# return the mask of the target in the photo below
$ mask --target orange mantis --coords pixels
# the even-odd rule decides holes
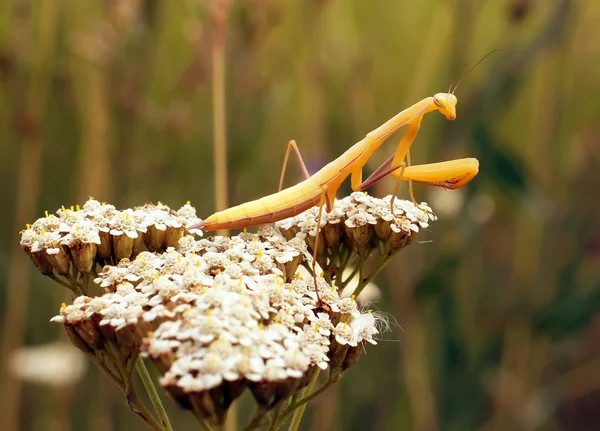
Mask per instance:
[[[434,96],[426,98],[401,112],[378,128],[367,134],[365,138],[354,145],[336,159],[325,166],[310,177],[294,140],[289,142],[284,162],[280,184],[280,190],[276,193],[215,213],[196,226],[209,231],[216,230],[248,227],[278,221],[298,214],[315,205],[320,206],[319,219],[324,205],[330,212],[337,191],[346,178],[351,175],[351,188],[356,191],[363,190],[362,169],[376,149],[390,136],[402,126],[409,126],[390,163],[385,163],[378,171],[391,164],[391,172],[400,171],[396,175],[399,181],[410,176],[416,167],[407,167],[404,160],[418,132],[423,116],[429,112],[438,110],[450,120],[455,120],[457,98],[451,93],[439,93]],[[291,187],[281,190],[282,183],[290,150],[294,151],[301,165],[305,180]],[[447,179],[466,176],[459,163]],[[419,180],[427,181],[427,175],[423,176],[422,171]]]
[[[315,205],[319,206],[312,266],[314,275],[316,271],[316,254],[318,249],[319,231],[324,205],[330,212],[338,189],[348,176],[351,176],[351,186],[354,191],[362,190],[390,173],[397,178],[398,184],[403,180],[409,180],[411,197],[414,201],[411,181],[448,188],[457,188],[469,182],[478,172],[478,163],[476,159],[463,159],[425,165],[407,166],[404,160],[409,154],[409,149],[417,134],[423,117],[427,113],[438,110],[450,120],[455,120],[457,98],[451,92],[438,94],[427,98],[404,110],[370,133],[336,159],[310,177],[295,142],[290,140],[286,153],[278,192],[216,213],[194,226],[208,231],[249,227],[278,221],[298,214]],[[409,126],[395,153],[363,183],[362,178],[362,169],[376,149],[390,136],[402,126]],[[281,190],[290,150],[294,150],[306,179],[291,187]],[[318,295],[317,279],[315,275],[315,289]]]
[[[337,191],[348,176],[351,176],[351,186],[354,191],[362,190],[390,174],[397,179],[394,197],[402,180],[409,180],[409,194],[416,206],[412,188],[412,182],[453,189],[466,185],[478,172],[479,164],[476,159],[468,158],[436,163],[410,166],[410,148],[419,131],[422,118],[429,112],[438,111],[451,121],[455,120],[457,99],[454,93],[460,84],[472,70],[494,51],[492,51],[475,64],[459,81],[453,89],[451,84],[447,93],[438,93],[422,100],[402,111],[382,125],[368,134],[336,159],[310,177],[295,141],[290,141],[285,155],[278,192],[213,214],[192,228],[201,228],[207,231],[250,227],[278,221],[298,214],[316,205],[319,207],[312,265],[316,292],[318,297],[318,291],[316,275],[316,254],[318,249],[320,225],[324,206],[331,211]],[[362,179],[362,170],[376,149],[389,137],[404,125],[408,127],[394,154],[385,162],[363,183]],[[290,150],[293,150],[300,163],[305,178],[302,182],[282,190],[282,186]],[[393,213],[394,199],[391,203]]]

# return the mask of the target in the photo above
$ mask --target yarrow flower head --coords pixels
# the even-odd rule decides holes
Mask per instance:
[[[345,358],[359,357],[365,343],[373,343],[378,331],[376,319],[368,320],[353,299],[339,297],[335,288],[319,278],[322,303],[317,298],[312,281],[295,276],[307,248],[299,238],[288,242],[265,230],[256,234],[245,233],[229,238],[217,237],[196,241],[190,235],[179,240],[178,249],[170,248],[162,254],[142,252],[132,261],[122,260],[118,266],[107,266],[95,281],[109,293],[97,298],[79,296],[72,305],[64,305],[53,321],[64,324],[75,345],[95,356],[105,354],[107,343],[117,344],[125,356],[134,356],[138,345],[142,345],[142,354],[152,359],[163,374],[160,382],[183,407],[193,410],[195,414],[220,424],[229,406],[245,389],[249,389],[265,410],[271,409],[306,385],[317,370],[330,368],[340,374],[355,362]],[[355,328],[346,335],[335,332],[340,323]]]
[[[83,275],[95,271],[96,265],[115,264],[122,259],[131,259],[141,252],[143,243],[150,251],[161,251],[176,245],[178,240],[185,234],[187,227],[200,222],[189,203],[176,212],[163,205],[155,205],[148,203],[141,207],[119,211],[113,206],[90,198],[82,207],[61,208],[54,214],[46,213],[46,217],[40,218],[21,232],[21,246],[41,272],[54,278],[60,276],[68,278],[73,286],[77,282],[76,273]],[[202,234],[197,229],[189,233]]]
[[[300,398],[284,409],[277,409],[317,377],[320,370],[329,370],[329,384],[336,382],[359,359],[367,344],[375,345],[378,333],[388,325],[380,315],[365,309],[356,299],[391,255],[410,243],[436,217],[424,203],[418,206],[397,199],[391,209],[391,197],[379,200],[357,192],[346,199],[338,200],[317,229],[317,208],[260,229],[257,235],[245,232],[231,237],[194,238],[202,231],[190,229],[200,221],[189,203],[176,212],[159,202],[125,210],[91,199],[82,207],[64,208],[33,223],[22,232],[21,246],[43,274],[72,289],[76,296],[71,304],[63,304],[53,322],[62,323],[73,344],[93,359],[126,392],[133,410],[140,413],[137,397],[132,396],[131,373],[140,356],[150,359],[162,373],[159,382],[183,408],[191,410],[200,420],[223,425],[230,404],[247,390],[252,393],[263,415],[272,413],[277,422],[303,403]],[[316,254],[319,267],[317,274],[302,275],[301,270],[310,269],[318,230],[320,244]],[[377,249],[380,260],[371,274],[365,275],[365,262]],[[97,296],[87,295],[88,284],[101,294]]]
[[[323,274],[327,280],[335,283],[341,291],[359,274],[363,274],[366,260],[373,254],[379,254],[379,261],[376,267],[381,268],[386,261],[399,250],[412,243],[417,235],[437,218],[430,208],[424,202],[418,205],[406,200],[394,199],[392,212],[392,195],[381,199],[372,197],[362,192],[355,192],[349,196],[336,201],[331,211],[322,215],[319,233],[317,260]],[[286,239],[301,238],[306,240],[310,252],[314,251],[317,230],[318,208],[314,207],[298,215],[275,223],[275,227],[279,229]],[[354,284],[353,294],[358,295],[376,273],[373,273]],[[347,273],[348,265],[353,265],[356,270]]]

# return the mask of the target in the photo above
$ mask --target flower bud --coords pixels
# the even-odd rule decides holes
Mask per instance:
[[[365,225],[358,226],[352,229],[352,232],[355,244],[359,247],[366,247],[370,242],[373,235],[373,229],[372,225],[368,224],[363,224]]]
[[[101,244],[97,246],[97,256],[102,259],[107,261],[112,254],[112,237],[108,231],[99,230],[99,233]]]
[[[62,275],[69,275],[70,271],[70,267],[71,261],[64,248],[62,246],[52,249],[46,250],[48,260],[56,272]]]
[[[103,337],[95,323],[90,320],[82,320],[77,322],[70,325],[77,334],[87,345],[90,349],[95,350],[100,350],[104,344],[104,337]],[[66,327],[70,324],[65,324]]]
[[[407,245],[407,241],[412,235],[402,230],[397,231],[393,229],[390,238],[390,250],[399,250]]]
[[[336,248],[339,244],[341,239],[342,233],[342,223],[338,222],[339,223],[328,223],[323,226],[321,231],[324,239],[324,244],[328,247],[332,249]]]
[[[65,324],[64,327],[67,334],[73,345],[79,349],[86,353],[92,353],[93,351],[92,347],[80,336],[73,326],[69,324]]]
[[[364,343],[360,343],[355,347],[349,347],[341,367],[343,372],[345,371],[354,365],[359,359],[364,348]]]
[[[52,273],[53,269],[51,264],[45,255],[47,256],[45,252],[41,251],[35,252],[31,252],[31,249],[28,247],[24,247],[24,250],[30,258],[36,267],[43,275],[47,275]]]
[[[297,271],[300,265],[304,258],[304,254],[300,254],[295,257],[290,261],[285,263],[284,268],[284,274],[286,282],[291,282],[294,278]]]
[[[97,245],[94,243],[89,243],[77,242],[72,244],[69,248],[73,261],[79,272],[84,273],[90,272],[94,264],[97,251]]]
[[[346,356],[348,349],[348,345],[343,345],[334,340],[331,345],[328,354],[330,367],[333,371],[333,369],[341,368],[344,360]]]
[[[169,226],[166,230],[164,242],[164,248],[173,247],[177,247],[179,239],[183,237],[185,229],[183,226],[178,228]]]
[[[143,233],[142,233],[138,231],[138,235],[133,241],[131,257],[132,259],[139,254],[142,248],[143,242]]]
[[[149,251],[156,252],[164,249],[166,234],[166,230],[161,230],[157,229],[155,225],[148,226],[147,232],[144,235],[144,242]]]
[[[375,233],[378,239],[382,241],[386,241],[390,236],[392,232],[391,229],[391,221],[381,220],[374,227]]]
[[[125,232],[120,232],[122,233],[113,235],[113,250],[116,261],[126,258],[128,259],[132,257],[134,242],[134,238],[130,238]]]

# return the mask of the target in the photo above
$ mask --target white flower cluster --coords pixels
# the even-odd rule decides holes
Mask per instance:
[[[325,302],[332,311],[324,312],[317,301],[312,281],[298,279],[284,285],[282,278],[267,276],[252,288],[225,277],[217,277],[211,289],[196,300],[195,305],[184,312],[178,320],[164,323],[146,341],[147,354],[161,365],[165,372],[161,382],[165,387],[176,386],[186,392],[199,392],[213,388],[225,381],[233,382],[244,379],[252,382],[281,381],[289,378],[300,379],[313,365],[325,370],[330,360],[328,353],[332,342],[356,348],[365,341],[375,344],[374,337],[377,332],[375,321],[371,314],[360,314],[353,299],[342,300],[324,282],[320,288],[330,290]]]
[[[143,339],[143,354],[152,358],[164,374],[160,382],[179,400],[182,394],[194,394],[235,382],[243,387],[265,382],[302,381],[311,369],[332,367],[342,370],[354,363],[345,358],[359,355],[365,342],[375,343],[378,323],[372,314],[359,311],[353,298],[339,298],[335,288],[319,278],[321,303],[317,299],[313,280],[303,280],[296,273],[306,247],[304,242],[298,239],[287,242],[280,238],[255,234],[244,233],[234,237],[216,237],[197,241],[189,236],[180,239],[178,251],[170,247],[164,254],[141,252],[134,261],[122,260],[118,266],[107,266],[96,282],[111,292],[97,298],[78,297],[72,305],[62,307],[59,315],[52,320],[65,324],[71,335],[75,333],[88,349],[99,349],[106,339],[115,340],[120,347],[135,346]],[[264,391],[254,396],[264,400]],[[273,399],[264,401],[268,406]]]
[[[176,212],[161,204],[155,205],[148,203],[142,207],[120,211],[111,205],[99,202],[90,198],[83,207],[62,208],[55,214],[47,214],[22,231],[21,245],[42,273],[49,274],[54,270],[60,274],[69,274],[71,259],[80,272],[89,272],[96,258],[102,263],[117,262],[123,258],[131,258],[140,252],[143,240],[150,250],[154,251],[176,245],[188,226],[192,226],[201,220],[196,216],[194,208],[187,204]],[[190,233],[202,234],[200,230],[194,230]]]
[[[382,199],[373,197],[363,192],[355,192],[340,200],[336,199],[331,212],[323,214],[321,220],[322,229],[328,225],[343,225],[346,232],[367,226],[372,226],[379,239],[383,240],[388,239],[392,232],[409,235],[429,226],[429,222],[438,219],[425,202],[416,207],[411,201],[394,199],[394,213],[392,213],[391,202],[392,196],[390,195]],[[274,224],[285,231],[294,231],[299,237],[316,236],[317,219],[319,210],[316,206],[300,214]]]
[[[314,207],[296,216],[275,223],[274,227],[278,229],[286,239],[299,238],[305,240],[311,253],[315,253],[318,266],[314,271],[335,283],[344,293],[359,295],[379,269],[397,252],[412,243],[421,230],[429,226],[429,222],[438,219],[428,206],[422,202],[419,206],[406,200],[394,199],[392,211],[392,195],[381,199],[375,198],[361,192],[354,192],[350,196],[335,201],[331,211],[322,213],[318,238],[316,234],[319,209]],[[377,269],[370,273],[366,262],[378,255],[379,261],[369,267]],[[355,267],[349,273],[343,274],[349,267]],[[354,277],[356,281],[351,283]]]

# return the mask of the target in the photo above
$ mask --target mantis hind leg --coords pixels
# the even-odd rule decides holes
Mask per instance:
[[[399,191],[403,175],[406,168],[406,163],[402,160],[400,167],[400,173],[396,181],[396,183],[392,197],[390,201],[390,208],[391,212],[394,217],[397,217],[394,211],[394,207],[396,195],[400,192]],[[412,187],[411,189],[411,198],[412,196]],[[414,202],[414,197],[413,200]]]
[[[408,179],[409,189],[409,195],[414,205],[420,210],[424,212],[428,212],[429,211],[425,209],[420,207],[417,203],[414,196],[413,189],[413,183],[412,179]],[[411,165],[410,151],[407,152],[407,157],[408,167],[412,166]],[[400,176],[401,178],[404,173],[404,170],[403,170]]]
[[[318,249],[319,249],[320,226],[322,217],[324,203],[322,201],[319,207],[319,211],[317,219],[316,235],[315,238],[313,254],[312,267],[313,276],[315,291],[317,296],[317,300],[321,303],[317,279],[316,269]],[[323,196],[325,199],[325,191]]]
[[[413,203],[417,208],[421,209],[418,205],[414,197],[413,188],[413,184],[412,180],[408,179],[409,189],[409,195]],[[409,150],[406,155],[407,159],[407,166],[410,167],[411,165],[411,161],[410,150]],[[404,174],[404,170],[402,170],[400,177]]]
[[[282,190],[284,178],[288,162],[290,150],[293,150],[296,157],[300,165],[303,174],[305,179],[311,178],[309,174],[300,152],[295,140],[290,140],[288,144],[282,168],[279,185],[278,192]]]

